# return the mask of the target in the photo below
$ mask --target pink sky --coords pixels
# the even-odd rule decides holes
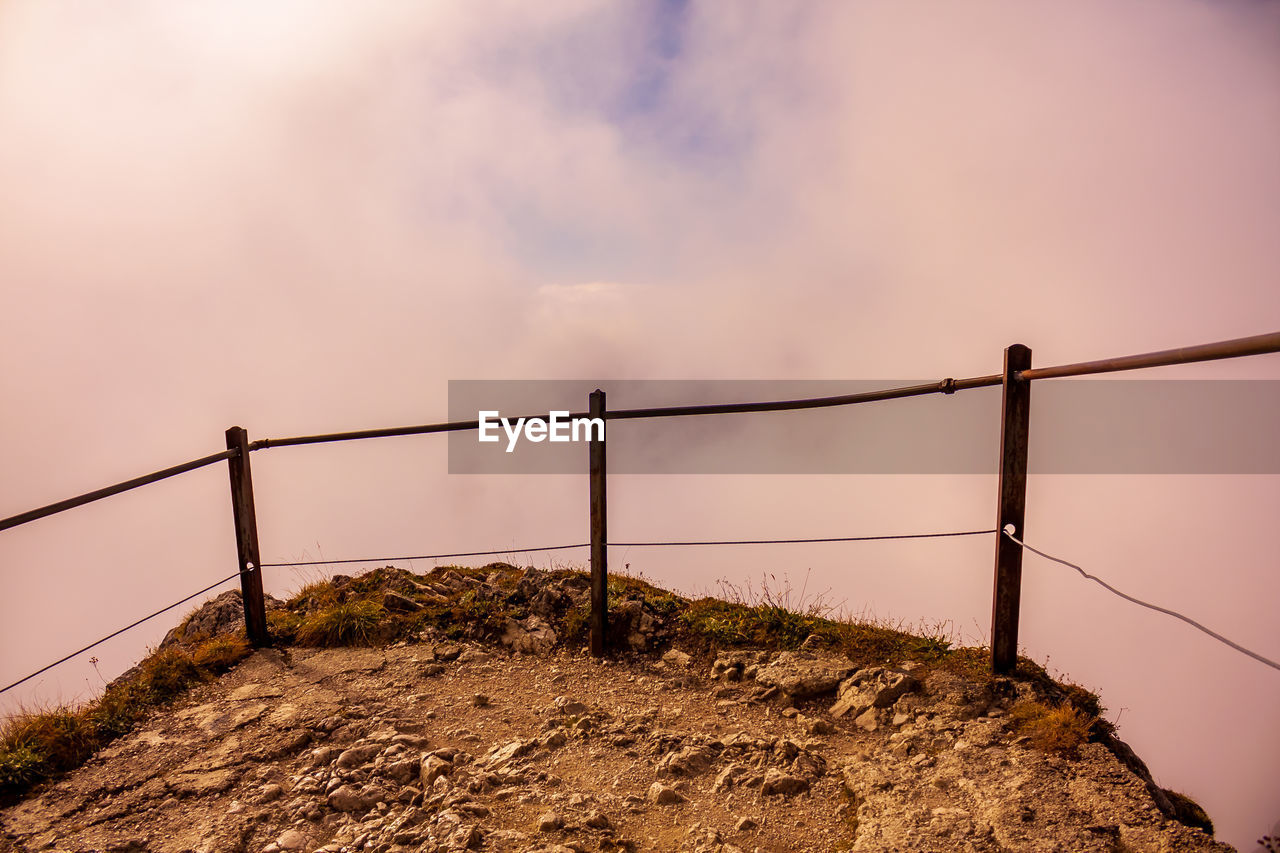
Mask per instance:
[[[1280,327],[1280,7],[1273,3],[1190,0],[1047,3],[548,3],[126,2],[103,6],[46,0],[0,2],[0,375],[1,517],[220,449],[225,427],[242,424],[253,438],[444,420],[449,378],[937,378],[998,372],[1004,346],[1025,342],[1041,366],[1256,334]],[[1194,795],[1242,850],[1280,818],[1280,676],[1182,625],[1114,600],[1068,571],[1027,557],[1023,610],[1024,652],[1096,690],[1162,784]],[[1275,659],[1280,477],[1032,477],[1027,540],[1143,597],[1174,607]],[[254,454],[264,557],[267,561],[465,550],[582,540],[586,529],[585,477],[449,477],[443,439],[425,437]],[[0,534],[0,681],[7,682],[235,569],[225,471],[219,466]],[[617,539],[849,535],[991,526],[994,477],[617,477],[610,486],[611,532]],[[614,555],[657,581],[692,592],[773,572],[830,592],[851,610],[915,622],[947,620],[970,641],[984,640],[990,608],[991,542],[969,541]],[[77,660],[4,701],[80,698],[101,682],[89,663]],[[1143,377],[1280,378],[1280,355],[1142,373]],[[126,668],[175,621],[158,620],[99,650],[106,678]],[[300,586],[305,574],[281,571],[266,584],[277,594]]]

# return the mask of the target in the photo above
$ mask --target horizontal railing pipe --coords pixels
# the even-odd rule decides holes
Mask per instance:
[[[606,411],[605,420],[615,420],[792,410],[841,406],[936,393],[946,393],[1002,384],[1000,374],[958,380],[948,379],[928,384],[820,398],[722,404],[710,404],[615,410]],[[287,446],[479,429],[479,420],[471,420],[410,426],[258,440],[250,444],[250,451]],[[577,419],[590,417],[589,412],[571,412],[566,417]],[[540,414],[524,417],[544,417]]]
[[[1148,353],[1051,367],[1027,369],[1018,373],[1018,378],[1026,380],[1069,377],[1223,359],[1280,352],[1280,332],[1271,333],[1207,344]]]
[[[478,429],[478,421],[464,421],[379,429],[374,429],[273,439],[262,439],[253,441],[249,446],[251,451],[277,447],[355,440],[371,438],[392,437],[473,429]]]
[[[237,453],[232,450],[227,450],[126,481],[7,518],[0,520],[0,530],[4,530],[136,488],[231,458]]]
[[[963,380],[946,379],[933,383],[875,391],[825,397],[749,403],[715,404],[613,410],[606,413],[607,419],[613,420],[719,414],[780,411],[842,406],[938,393],[950,393],[954,391],[1001,384],[1002,378],[1000,374]]]

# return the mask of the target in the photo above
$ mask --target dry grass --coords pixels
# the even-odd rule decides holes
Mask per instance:
[[[243,638],[232,635],[206,640],[193,653],[179,647],[169,647],[150,654],[130,673],[110,685],[98,699],[79,708],[57,706],[41,709],[24,709],[0,722],[0,797],[20,794],[41,781],[78,766],[99,748],[131,730],[153,708],[185,692],[191,685],[208,679],[247,656],[249,649]]]
[[[1080,746],[1087,742],[1096,718],[1089,716],[1071,704],[1065,702],[1055,707],[1032,701],[1024,701],[1011,708],[1010,717],[1016,731],[1029,737],[1032,745],[1043,751],[1068,756],[1077,755]]]
[[[225,635],[205,641],[196,648],[192,655],[194,665],[219,673],[227,670],[250,654],[251,647],[243,635]]]
[[[357,600],[329,605],[304,617],[295,632],[295,639],[301,645],[330,647],[334,646],[371,645],[380,635],[380,626],[386,611],[376,602],[365,600]]]

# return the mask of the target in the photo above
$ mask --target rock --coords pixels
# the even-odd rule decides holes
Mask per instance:
[[[385,591],[383,597],[383,606],[388,612],[403,613],[409,613],[416,612],[423,609],[423,605],[407,597],[391,591]]]
[[[362,793],[348,785],[342,785],[328,795],[326,802],[333,809],[343,812],[362,812],[368,810],[372,804]]]
[[[688,653],[672,648],[662,655],[662,660],[669,664],[682,667],[688,667],[692,659]]]
[[[860,728],[868,732],[874,732],[878,727],[878,717],[877,710],[873,707],[869,707],[855,719],[855,724]]]
[[[236,768],[226,768],[207,772],[197,772],[180,774],[169,783],[175,793],[199,797],[220,793],[227,790],[239,779],[240,771]]]
[[[860,671],[850,678],[840,683],[837,699],[830,709],[831,716],[840,717],[850,714],[856,717],[869,708],[887,708],[905,694],[919,689],[919,682],[907,672],[881,667],[874,667]]]
[[[589,706],[582,702],[563,695],[553,700],[553,708],[563,714],[573,716],[580,716],[589,712]]]
[[[705,746],[689,746],[672,753],[668,753],[657,765],[656,772],[660,775],[696,775],[705,772],[710,769],[716,758],[716,752]]]
[[[556,749],[564,746],[568,741],[568,737],[563,728],[558,728],[542,736],[538,741],[541,746],[548,749]]]
[[[500,746],[495,745],[481,760],[481,765],[488,769],[497,769],[528,753],[537,743],[536,739],[527,741],[515,740]]]
[[[786,774],[775,768],[771,768],[766,772],[761,790],[762,794],[769,795],[775,794],[787,796],[792,796],[809,790],[810,786],[809,780],[802,777]]]
[[[756,680],[763,685],[776,687],[781,691],[796,699],[819,695],[833,690],[855,670],[855,665],[847,657],[816,652],[781,652],[772,661],[756,670]]]
[[[547,811],[540,815],[537,822],[537,828],[539,832],[554,832],[564,827],[564,819],[560,814],[554,811]]]
[[[233,633],[244,626],[244,609],[240,590],[229,590],[209,600],[188,616],[181,623],[166,634],[159,647],[163,649],[178,644],[190,644],[220,635]],[[265,601],[269,610],[274,605],[278,606],[282,603],[270,595],[265,595]]]
[[[379,754],[382,748],[374,743],[350,748],[339,754],[335,763],[338,768],[349,769],[357,767],[367,762]]]
[[[807,733],[813,736],[824,736],[833,734],[835,730],[831,722],[824,719],[819,718],[815,719],[805,719],[804,726]]]
[[[448,844],[450,850],[461,850],[474,849],[480,847],[483,841],[483,835],[475,824],[464,824],[455,829],[449,838]]]
[[[307,845],[308,839],[303,833],[295,829],[289,829],[278,836],[275,842],[278,847],[282,850],[299,850],[304,849]]]
[[[490,706],[491,701],[489,696],[477,693],[472,696],[471,701],[472,707],[479,708],[485,708]]]
[[[533,654],[545,654],[553,649],[558,639],[554,629],[538,615],[533,615],[520,622],[513,619],[508,619],[500,642],[516,651]]]
[[[107,853],[146,853],[150,849],[146,840],[142,838],[128,838],[109,844],[106,848]]]
[[[757,828],[758,824],[754,819],[748,816],[743,816],[737,823],[735,827],[736,831],[741,832],[746,832],[751,830]]]
[[[451,762],[437,753],[432,753],[422,758],[420,762],[419,780],[424,788],[430,788],[438,778],[449,775],[455,767]]]
[[[659,805],[670,805],[685,802],[686,798],[673,788],[661,783],[655,782],[648,788],[647,797],[649,801]]]
[[[748,772],[748,766],[738,763],[733,763],[723,769],[714,781],[712,788],[713,792],[719,792],[727,790],[737,784],[738,780]]]
[[[615,633],[634,651],[643,651],[647,649],[657,624],[653,617],[645,608],[643,601],[632,599],[623,602],[611,610],[609,616],[609,633]]]
[[[605,830],[611,828],[611,823],[608,817],[600,811],[591,811],[584,820],[584,825],[592,829]]]
[[[263,786],[260,790],[257,798],[257,802],[262,803],[270,802],[280,798],[284,792],[282,786],[275,784],[268,784]]]
[[[448,643],[435,646],[432,651],[434,659],[441,662],[448,662],[456,659],[462,654],[462,649],[454,644]]]

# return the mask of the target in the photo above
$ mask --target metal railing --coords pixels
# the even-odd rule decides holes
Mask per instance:
[[[591,392],[587,411],[570,416],[620,420],[781,411],[843,406],[997,386],[1002,387],[1001,443],[996,532],[1011,526],[1019,539],[1025,538],[1026,483],[1031,381],[1105,373],[1280,352],[1280,332],[1149,353],[1042,368],[1031,367],[1031,350],[1019,343],[1006,348],[1002,373],[830,397],[722,404],[607,410],[604,390]],[[249,441],[246,431],[237,425],[226,430],[226,450],[0,520],[1,531],[225,460],[228,464],[239,568],[248,639],[257,647],[268,643],[256,519],[249,456],[254,451],[288,446],[479,429],[479,420],[431,424]],[[598,656],[604,654],[607,619],[607,468],[604,436],[588,441],[588,472],[590,483],[591,652]],[[1015,538],[996,533],[992,626],[992,664],[994,672],[1010,672],[1016,661],[1023,547]]]

